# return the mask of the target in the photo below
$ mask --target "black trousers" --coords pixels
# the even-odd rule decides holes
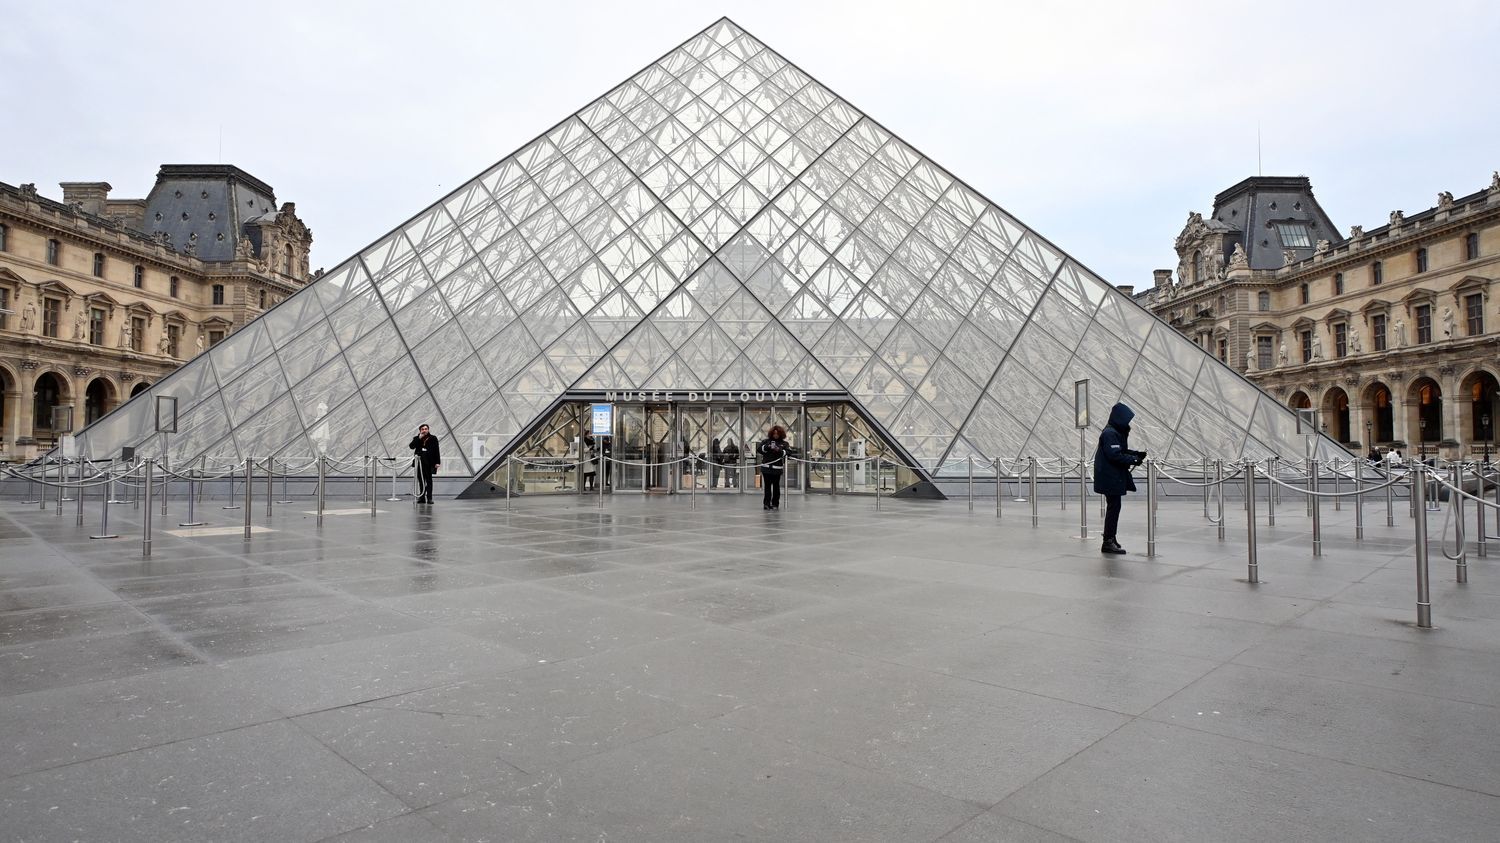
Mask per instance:
[[[418,500],[432,501],[432,479],[434,470],[432,464],[420,459],[417,462],[419,483]]]
[[[1106,508],[1103,535],[1103,539],[1114,539],[1117,534],[1117,530],[1123,495],[1106,495]]]
[[[782,471],[762,468],[761,472],[763,489],[763,505],[773,507],[779,507],[781,496]]]

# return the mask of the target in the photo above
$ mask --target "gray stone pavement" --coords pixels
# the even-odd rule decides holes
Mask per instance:
[[[1313,559],[1301,505],[1283,504],[1276,529],[1260,525],[1262,585],[1245,583],[1243,514],[1233,504],[1223,544],[1195,501],[1164,503],[1157,559],[1143,557],[1142,498],[1127,500],[1122,539],[1133,555],[1105,559],[1077,536],[1077,510],[1044,501],[1039,528],[1012,502],[998,522],[989,501],[971,514],[964,503],[793,497],[775,514],[744,498],[614,496],[599,510],[589,498],[439,503],[428,511],[381,501],[379,514],[330,515],[319,530],[305,501],[281,508],[257,535],[157,535],[152,559],[140,558],[138,510],[117,506],[111,517],[126,539],[90,541],[97,524],[0,500],[0,832],[3,840],[455,840],[1332,841],[1497,840],[1500,827],[1500,581],[1495,562],[1475,558],[1465,587],[1433,547],[1434,631],[1416,631],[1411,521],[1385,527],[1383,506],[1370,505],[1367,540],[1355,544],[1350,511],[1326,513],[1325,556]],[[215,526],[238,527],[240,513],[203,508]]]

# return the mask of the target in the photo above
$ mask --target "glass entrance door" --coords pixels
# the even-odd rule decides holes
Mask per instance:
[[[802,489],[806,466],[798,460],[806,460],[802,419],[802,408],[797,406],[783,406],[745,405],[743,410],[744,432],[744,448],[741,459],[745,487],[759,489],[760,479],[755,467],[757,460],[755,448],[766,436],[772,426],[779,425],[786,430],[790,458],[783,479],[783,490]]]
[[[746,453],[754,449],[746,447],[741,408],[737,405],[713,405],[708,410],[708,426],[710,441],[709,489],[713,491],[738,493],[743,491],[745,472],[742,465]]]

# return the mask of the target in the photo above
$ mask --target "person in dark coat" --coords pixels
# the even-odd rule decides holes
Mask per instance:
[[[414,453],[416,459],[419,481],[419,485],[417,502],[432,504],[432,476],[440,467],[440,451],[438,438],[430,433],[429,425],[423,424],[419,428],[419,433],[409,442],[409,447]]]
[[[770,428],[767,438],[761,441],[756,449],[763,488],[763,507],[766,511],[779,509],[782,478],[789,449],[786,439],[785,429],[778,424]]]
[[[725,488],[735,488],[739,487],[738,478],[738,468],[740,460],[740,450],[736,442],[730,441],[723,448],[722,455],[725,477]]]
[[[708,461],[709,463],[710,481],[708,485],[710,489],[717,487],[723,461],[723,455],[719,438],[714,438],[711,442],[710,452]]]
[[[1107,502],[1101,552],[1107,554],[1126,554],[1116,539],[1118,522],[1123,495],[1136,489],[1130,469],[1146,459],[1146,452],[1130,450],[1127,443],[1135,411],[1122,403],[1116,403],[1112,408],[1108,422],[1101,432],[1094,458],[1094,492],[1105,496]]]

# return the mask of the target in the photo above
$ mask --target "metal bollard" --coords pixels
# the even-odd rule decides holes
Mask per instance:
[[[1256,464],[1252,461],[1247,461],[1245,466],[1246,474],[1245,494],[1246,498],[1247,530],[1247,559],[1248,563],[1247,578],[1249,583],[1256,584],[1260,582],[1258,572],[1257,527],[1256,521],[1254,488],[1255,484]]]
[[[1450,503],[1456,523],[1457,552],[1455,561],[1456,567],[1456,582],[1460,584],[1468,583],[1467,568],[1467,543],[1464,536],[1465,500],[1462,491],[1462,476],[1460,464],[1455,464],[1449,469],[1453,487],[1450,491]]]
[[[248,541],[251,537],[253,503],[254,457],[246,457],[245,466],[246,470],[245,477],[244,516],[244,529],[243,538]]]
[[[1309,476],[1309,492],[1308,496],[1312,523],[1312,556],[1321,558],[1321,511],[1320,500],[1317,494],[1318,488],[1318,481],[1319,461],[1315,458],[1308,460]]]
[[[229,475],[229,485],[230,497],[229,504],[221,508],[224,510],[236,510],[240,508],[235,501],[235,476],[237,465],[231,464]]]
[[[396,460],[391,459],[391,496],[385,500],[389,502],[399,502],[403,499],[398,495],[397,488],[397,476],[398,472]]]
[[[1032,526],[1034,527],[1038,526],[1039,515],[1038,510],[1037,478],[1038,468],[1038,463],[1036,457],[1030,457],[1030,495]]]
[[[81,527],[84,523],[84,509],[86,493],[86,487],[84,484],[84,473],[85,461],[80,459],[78,465],[79,465],[78,476],[78,490],[76,496],[77,505],[75,526]]]
[[[696,455],[690,455],[688,458],[688,474],[690,482],[690,510],[696,510],[696,490],[697,486],[696,463]]]
[[[367,456],[366,461],[369,472],[369,493],[366,499],[368,500],[370,509],[370,515],[374,518],[377,514],[377,504],[376,497],[377,493],[375,488],[376,478],[374,473],[377,469],[377,464],[372,457]],[[364,484],[365,477],[362,474],[362,488]]]
[[[74,498],[66,496],[67,491],[65,462],[60,459],[58,472],[59,482],[59,501],[58,511],[61,515],[61,503],[66,502],[74,502]]]
[[[145,504],[143,520],[143,532],[142,557],[151,557],[152,535],[152,506],[153,468],[154,460],[148,459],[145,461],[144,484],[144,492]]]
[[[368,483],[370,457],[367,455],[363,457],[363,462],[361,476],[361,496],[360,501],[363,503],[369,501],[369,481]]]
[[[1338,496],[1339,488],[1339,481],[1340,477],[1337,460],[1331,462],[1332,468],[1332,476],[1334,497],[1333,499],[1335,511],[1341,511],[1341,504],[1342,498]]]
[[[974,460],[972,455],[967,457],[968,467],[968,510],[972,513],[974,510]]]
[[[112,495],[106,493],[102,502],[101,511],[101,524],[99,534],[90,536],[91,539],[108,539],[117,538],[119,535],[110,533],[108,519]],[[113,460],[111,460],[111,472],[113,471]],[[111,473],[111,485],[113,481],[113,473]]]
[[[1226,537],[1226,532],[1224,498],[1224,464],[1222,458],[1214,461],[1215,485],[1217,492],[1217,532],[1218,540],[1222,542]]]
[[[1363,496],[1363,470],[1364,460],[1358,458],[1354,463],[1355,518],[1356,536],[1357,542],[1364,539]]]
[[[34,472],[28,472],[26,476],[28,486],[27,499],[19,503],[22,505],[33,505],[38,504],[41,499],[36,495],[37,484],[35,477]],[[43,498],[45,494],[45,485],[41,485]],[[43,465],[43,481],[45,481],[45,468]]]
[[[507,459],[506,512],[512,511],[512,499],[515,486],[514,465],[514,456],[510,455]]]
[[[268,519],[268,525],[270,517],[274,515],[273,501],[274,465],[273,459],[269,458],[266,461],[266,510],[265,514]]]
[[[168,514],[168,503],[171,478],[171,470],[164,453],[161,464],[162,481],[163,485],[161,503],[161,515],[165,518]]]
[[[115,458],[111,458],[109,468],[108,499],[107,503],[114,504],[122,504],[127,502],[116,498],[116,477],[117,467]]]
[[[1081,433],[1079,469],[1079,523],[1080,531],[1079,538],[1086,541],[1088,537],[1087,514],[1087,468],[1083,455],[1084,446]]]
[[[190,467],[188,481],[188,508],[187,521],[179,524],[180,527],[190,527],[203,526],[205,522],[198,521],[196,518],[195,509],[196,492],[195,470]]]
[[[1210,464],[1206,454],[1201,457],[1201,467],[1200,476],[1204,482],[1202,493],[1202,516],[1207,520],[1210,516],[1210,487],[1208,483],[1209,468]]]
[[[601,448],[597,455],[597,461],[598,463],[595,478],[597,497],[597,507],[602,510],[604,506],[604,489],[607,484],[606,480],[609,462],[604,456]]]
[[[1477,554],[1479,558],[1487,558],[1487,536],[1485,511],[1488,507],[1483,498],[1484,471],[1481,469],[1477,474],[1476,497],[1475,511],[1476,509],[1477,545]]]
[[[1061,455],[1057,455],[1058,467],[1058,483],[1060,503],[1060,511],[1066,511],[1067,494],[1066,493],[1066,476],[1068,472],[1064,460]]]
[[[1278,489],[1274,478],[1279,478],[1278,463],[1276,457],[1272,457],[1268,460],[1267,481],[1268,499],[1267,503],[1268,515],[1268,526],[1275,527],[1275,507]]]
[[[1417,585],[1417,626],[1421,629],[1432,629],[1429,581],[1426,512],[1424,507],[1415,512],[1413,520],[1414,524]],[[1427,487],[1425,471],[1418,467],[1413,469],[1411,477],[1414,495],[1426,496]]]
[[[316,524],[321,527],[323,524],[326,499],[326,473],[327,457],[320,455],[317,459],[317,471]]]
[[[1146,462],[1147,472],[1146,480],[1147,488],[1147,557],[1153,559],[1156,555],[1156,519],[1157,497],[1157,469],[1155,461],[1148,458]]]
[[[282,489],[282,499],[274,502],[281,505],[287,505],[294,502],[290,497],[288,487],[290,468],[289,462],[283,460]],[[274,460],[272,460],[272,465],[274,468]]]
[[[994,477],[996,501],[996,510],[995,514],[997,519],[1001,518],[1002,514],[1002,501],[1001,474],[999,460],[998,458],[992,458],[991,462]]]
[[[882,458],[878,457],[874,460],[875,476],[875,507],[878,512],[881,508],[881,484]]]

